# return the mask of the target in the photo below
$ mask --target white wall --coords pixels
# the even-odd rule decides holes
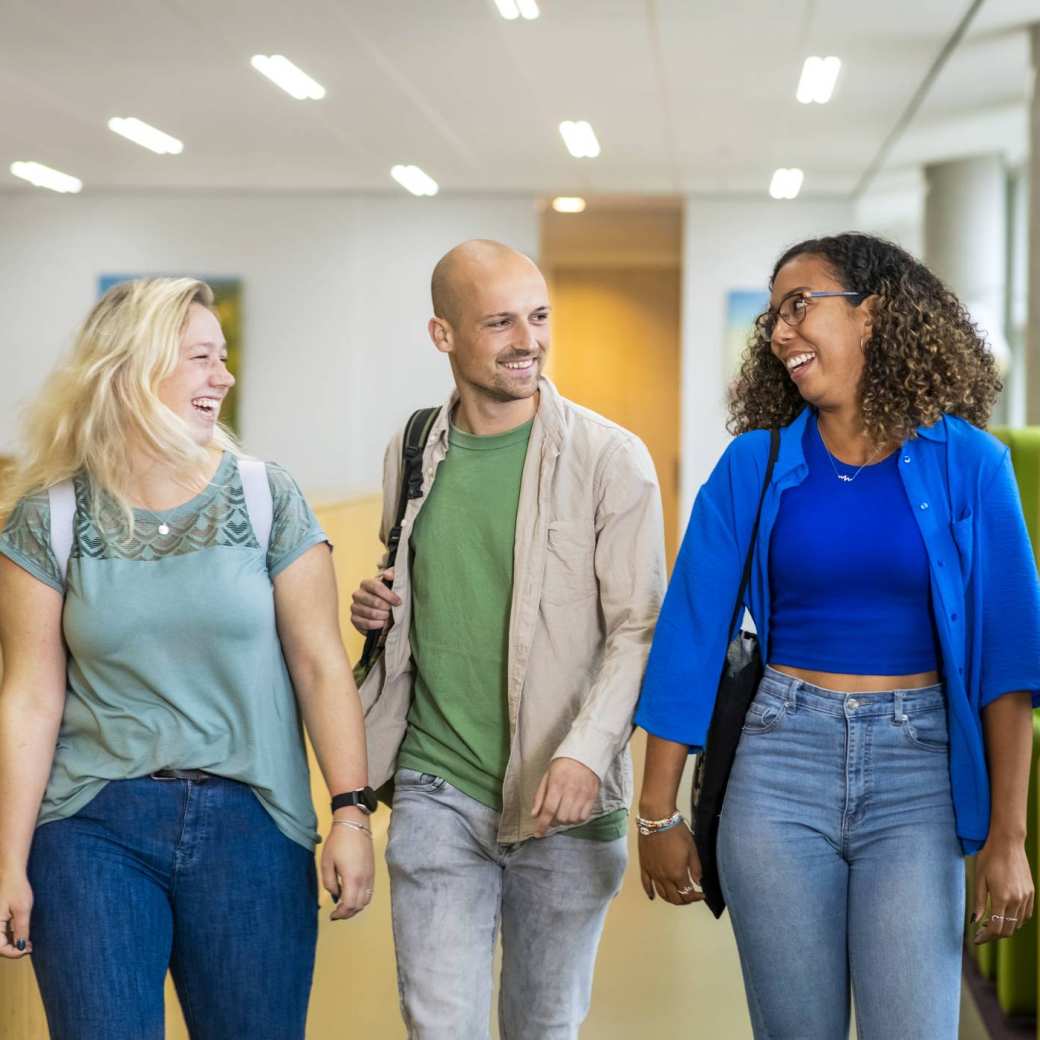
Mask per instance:
[[[684,214],[682,352],[682,467],[680,521],[683,529],[697,491],[727,443],[725,393],[728,374],[724,370],[724,334],[727,292],[734,289],[766,289],[774,262],[787,247],[802,239],[853,229],[854,207],[847,201],[715,200],[691,195],[686,201]]]
[[[284,463],[315,500],[379,488],[383,449],[390,434],[414,408],[439,402],[451,386],[447,362],[430,344],[424,327],[429,316],[429,275],[436,260],[454,244],[469,237],[496,237],[536,257],[538,248],[538,218],[532,198],[439,197],[255,194],[94,194],[68,197],[29,191],[0,194],[0,455],[16,448],[18,406],[33,395],[96,298],[100,273],[170,273],[240,277],[243,281],[244,314],[240,409],[242,434],[248,451]]]

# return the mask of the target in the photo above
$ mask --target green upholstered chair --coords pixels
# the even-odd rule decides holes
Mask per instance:
[[[1035,916],[1012,937],[995,944],[997,995],[1000,1006],[1006,1014],[1013,1016],[1029,1016],[1035,1014],[1037,1005],[1038,963],[1038,924]],[[1040,713],[1033,713],[1033,756],[1032,779],[1030,786],[1026,848],[1034,881],[1038,876],[1038,807],[1037,788],[1040,783],[1040,772],[1037,765],[1040,754]]]
[[[1014,938],[973,949],[981,973],[988,978],[996,978],[997,996],[1003,1010],[1009,1015],[1022,1016],[1036,1014],[1038,985],[1038,945],[1040,930],[1035,919],[1023,927]],[[1009,446],[1027,525],[1035,553],[1040,561],[1040,426],[1021,429],[998,428],[990,431]],[[1040,781],[1040,714],[1034,713],[1033,761],[1028,822],[1027,850],[1035,882],[1038,876],[1038,844],[1040,801],[1037,788]],[[969,883],[968,914],[971,912],[973,884]]]

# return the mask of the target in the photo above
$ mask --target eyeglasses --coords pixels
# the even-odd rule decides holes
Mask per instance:
[[[801,324],[806,316],[810,300],[831,297],[846,297],[854,300],[857,306],[865,299],[872,294],[868,292],[844,291],[800,291],[785,297],[776,309],[771,308],[759,316],[755,325],[768,340],[772,338],[778,318],[783,320],[789,327],[794,328]]]

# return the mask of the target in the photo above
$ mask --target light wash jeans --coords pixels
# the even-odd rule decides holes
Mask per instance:
[[[502,970],[499,1015],[501,1040],[573,1040],[588,1012],[597,947],[610,901],[619,891],[628,856],[625,838],[604,842],[558,835],[503,846],[497,843],[498,813],[434,776],[404,769],[397,771],[387,853],[391,887],[392,914],[402,1012],[410,1040],[485,1040],[490,1034],[493,954],[499,922],[502,930]]]
[[[834,1040],[848,1036],[851,982],[860,1040],[957,1040],[964,904],[963,856],[955,830],[948,762],[948,732],[942,687],[864,695],[828,691],[767,669],[747,718],[725,800],[719,835],[720,873],[740,953],[752,1023],[758,1040]]]

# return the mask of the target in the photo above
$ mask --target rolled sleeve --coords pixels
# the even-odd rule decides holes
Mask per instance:
[[[1040,583],[1009,455],[1006,451],[983,497],[983,508],[976,517],[975,562],[972,578],[978,589],[981,606],[981,706],[985,707],[1004,694],[1025,691],[1031,694],[1033,706],[1040,707]]]

